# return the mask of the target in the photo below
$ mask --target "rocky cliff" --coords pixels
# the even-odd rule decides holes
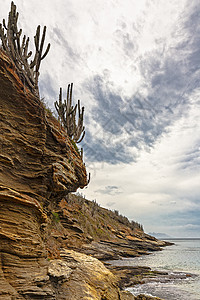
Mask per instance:
[[[90,255],[102,261],[115,259],[119,259],[123,257],[134,257],[154,251],[161,250],[161,247],[166,245],[166,242],[160,241],[144,232],[141,225],[134,221],[130,222],[125,216],[120,215],[117,211],[113,211],[100,207],[96,202],[85,199],[80,195],[69,194],[61,200],[58,205],[54,207],[53,216],[54,214],[54,223],[51,231],[51,235],[61,247],[66,246],[71,249]]]
[[[131,225],[126,218],[121,217],[114,213],[99,207],[96,203],[86,200],[81,197],[68,194],[87,185],[87,176],[84,164],[77,148],[56,119],[51,116],[37,96],[33,95],[20,78],[14,65],[4,51],[0,50],[0,299],[66,299],[70,300],[89,299],[93,300],[137,299],[131,295],[119,289],[119,277],[116,271],[112,272],[99,260],[114,259],[126,256],[137,256],[150,251],[158,250],[165,244],[145,234],[140,227]]]
[[[20,79],[13,64],[4,52],[0,50],[0,294],[3,299],[11,299],[11,295],[14,295],[12,299],[42,299],[48,296],[53,299],[53,288],[48,280],[42,281],[46,278],[48,265],[46,240],[48,236],[48,222],[51,209],[64,195],[88,184],[85,167],[79,154],[64,131],[56,120],[46,114],[45,109],[39,99],[33,95]]]

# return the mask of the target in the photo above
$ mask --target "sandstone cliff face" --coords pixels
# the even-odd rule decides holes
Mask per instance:
[[[33,96],[20,80],[15,70],[15,68],[4,53],[0,52],[0,126],[1,139],[0,142],[1,181],[8,187],[15,187],[15,189],[40,201],[47,201],[44,199],[51,199],[55,197],[59,197],[67,192],[74,191],[79,187],[83,187],[87,184],[86,175],[86,171],[81,159],[67,135],[55,119],[47,116],[44,108],[39,99]]]
[[[70,191],[75,191],[78,187],[82,188],[87,185],[87,177],[85,167],[79,154],[64,131],[55,119],[48,115],[39,99],[33,96],[20,80],[14,66],[5,53],[0,50],[0,299],[55,299],[54,287],[48,275],[48,266],[46,242],[48,223],[48,217],[51,212],[51,207]]]

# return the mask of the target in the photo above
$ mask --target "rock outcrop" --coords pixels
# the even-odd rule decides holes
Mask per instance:
[[[84,299],[108,299],[106,300],[120,299],[120,294],[116,277],[98,260],[90,256],[70,250],[61,250],[61,256],[62,260],[55,260],[50,263],[50,275],[61,282],[60,287],[58,293],[65,295],[65,299],[71,299],[75,300]],[[63,269],[63,275],[62,272],[62,267]]]
[[[48,221],[51,214],[51,207],[62,198],[65,194],[87,185],[87,176],[85,167],[79,154],[65,132],[54,118],[48,115],[40,100],[32,94],[21,81],[12,62],[4,52],[0,50],[0,299],[54,299],[54,289],[51,283],[47,278],[48,266],[46,240],[48,236]]]

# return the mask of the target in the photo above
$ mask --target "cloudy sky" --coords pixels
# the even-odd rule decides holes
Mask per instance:
[[[86,135],[82,143],[87,170],[91,172],[92,178],[88,188],[80,191],[89,199],[94,200],[106,208],[118,210],[124,215],[143,224],[146,232],[162,232],[175,237],[200,237],[200,21],[200,2],[196,0],[108,0],[31,0],[15,0],[19,14],[19,25],[32,40],[38,24],[47,26],[46,41],[51,43],[51,50],[41,65],[40,86],[40,94],[54,111],[54,101],[58,99],[59,88],[63,87],[65,94],[68,83],[74,82],[74,101],[80,98],[85,108],[85,117]],[[10,6],[10,0],[0,0],[0,20],[7,17]]]

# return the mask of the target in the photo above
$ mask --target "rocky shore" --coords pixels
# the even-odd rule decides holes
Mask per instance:
[[[60,299],[74,299],[72,300],[86,299],[125,300],[129,299],[130,300],[136,299],[141,300],[160,299],[160,298],[141,295],[136,297],[127,291],[122,290],[128,284],[135,284],[139,282],[134,281],[135,276],[147,276],[154,273],[150,271],[150,268],[128,268],[124,267],[116,268],[109,266],[109,268],[97,259],[87,255],[70,250],[63,249],[61,252],[61,258],[50,262],[48,274],[55,282],[59,283],[59,289],[57,293],[58,300],[60,295],[66,297]]]

